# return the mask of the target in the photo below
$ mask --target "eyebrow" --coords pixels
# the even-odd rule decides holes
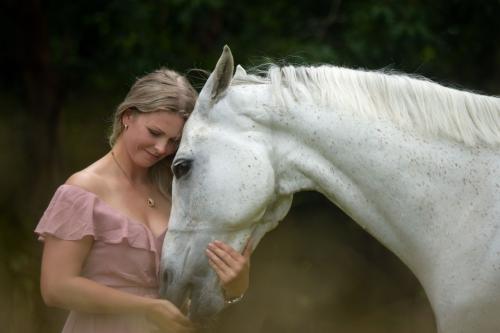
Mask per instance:
[[[154,125],[150,126],[150,129],[161,132],[161,133],[166,134],[164,131]],[[174,140],[179,141],[180,141],[182,137],[182,133],[177,136],[173,137]]]

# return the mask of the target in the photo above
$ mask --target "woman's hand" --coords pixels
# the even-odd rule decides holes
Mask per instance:
[[[167,333],[190,333],[195,332],[195,326],[187,317],[183,315],[179,309],[169,301],[160,299],[154,299],[148,306],[146,310],[146,317],[158,328],[158,332]]]
[[[252,250],[251,242],[249,239],[242,254],[239,253],[231,247],[220,241],[216,241],[209,243],[206,253],[209,259],[209,263],[219,277],[226,298],[233,298],[243,295],[248,288],[249,283],[250,258]]]

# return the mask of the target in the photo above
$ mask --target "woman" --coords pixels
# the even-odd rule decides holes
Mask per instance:
[[[44,242],[41,276],[41,293],[46,304],[71,310],[62,332],[131,333],[159,331],[164,332],[192,332],[195,326],[169,301],[158,299],[158,277],[160,253],[171,207],[170,189],[171,183],[170,163],[178,145],[185,120],[193,109],[197,94],[185,78],[172,70],[160,69],[137,80],[116,112],[110,140],[111,151],[93,164],[71,176],[56,192],[35,231]],[[248,286],[250,246],[241,255],[222,242],[212,242],[207,249],[208,260],[220,278],[222,287],[230,303],[244,293]]]

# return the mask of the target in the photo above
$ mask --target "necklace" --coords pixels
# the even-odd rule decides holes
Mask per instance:
[[[115,155],[113,150],[111,150],[111,154],[114,161],[118,167],[127,179],[131,185],[133,185],[131,180],[130,178],[118,161]],[[147,206],[151,208],[155,208],[155,202],[154,200],[150,195],[147,199]]]

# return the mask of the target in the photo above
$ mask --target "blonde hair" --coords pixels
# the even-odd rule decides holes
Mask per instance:
[[[197,97],[197,92],[191,85],[187,79],[176,71],[164,68],[161,68],[137,79],[123,101],[117,108],[114,115],[111,132],[107,140],[112,148],[122,133],[124,129],[122,118],[125,112],[129,110],[133,112],[145,113],[150,112],[165,111],[177,113],[187,118],[193,110]],[[150,168],[149,175],[151,180],[158,188],[163,195],[170,197],[171,191],[172,175],[170,167],[173,155],[163,159]]]

